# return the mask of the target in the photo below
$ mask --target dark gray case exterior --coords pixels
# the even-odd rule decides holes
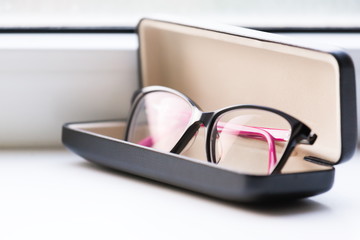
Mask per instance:
[[[333,167],[329,170],[266,176],[258,176],[238,173],[223,169],[211,164],[204,163],[181,156],[168,153],[163,153],[121,140],[99,135],[94,133],[74,128],[74,124],[70,123],[63,126],[62,141],[67,148],[91,162],[122,171],[133,174],[178,187],[225,200],[245,202],[283,200],[302,198],[319,194],[328,191],[333,185],[335,171]],[[350,58],[346,53],[338,50],[331,51],[297,44],[290,42],[280,42],[275,36],[272,40],[267,33],[263,38],[262,33],[254,31],[253,37],[246,32],[245,37],[311,49],[332,54],[337,60],[340,71],[341,139],[342,147],[341,156],[338,163],[343,162],[351,158],[356,148],[357,134],[357,127],[354,67]],[[221,32],[225,32],[218,29],[212,29],[208,27],[195,26],[193,27]]]
[[[121,140],[104,137],[77,129],[73,129],[70,124],[63,126],[63,142],[69,149],[91,162],[115,169],[179,187],[225,200],[247,202],[281,200],[302,198],[322,193],[327,191],[332,187],[334,179],[334,169],[323,171],[292,174],[285,174],[266,176],[258,176],[241,174],[218,168],[213,165],[199,162],[177,155],[169,153],[163,153]]]

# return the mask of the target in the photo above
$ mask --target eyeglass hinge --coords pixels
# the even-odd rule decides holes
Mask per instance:
[[[310,133],[307,138],[303,139],[298,142],[301,144],[306,144],[311,145],[316,141],[317,137],[318,136],[314,133]]]

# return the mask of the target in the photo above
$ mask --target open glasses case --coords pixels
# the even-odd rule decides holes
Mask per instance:
[[[285,166],[281,174],[261,175],[244,172],[236,166],[226,166],[207,162],[204,156],[205,149],[202,137],[198,136],[191,148],[181,155],[163,152],[122,140],[124,136],[126,121],[98,121],[82,123],[70,123],[63,126],[63,143],[72,151],[92,162],[105,166],[211,196],[227,200],[244,202],[280,200],[308,197],[328,191],[332,186],[334,179],[334,165],[350,159],[356,147],[357,129],[354,67],[351,60],[347,54],[338,49],[303,44],[284,37],[236,27],[197,25],[160,20],[144,19],[139,24],[137,30],[139,38],[139,62],[141,86],[159,85],[175,89],[183,93],[193,100],[205,111],[211,111],[233,105],[244,104],[260,105],[277,109],[287,113],[304,122],[317,134],[318,138],[313,145],[297,145]],[[304,160],[304,156],[311,156],[311,161]],[[123,105],[131,103],[119,103],[119,108]]]

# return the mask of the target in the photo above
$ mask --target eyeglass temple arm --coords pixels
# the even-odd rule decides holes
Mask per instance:
[[[249,137],[251,137],[251,133],[261,133],[268,134],[272,137],[274,141],[288,141],[290,131],[285,129],[268,128],[262,127],[247,126],[243,125],[226,123],[226,129],[230,129],[232,134],[237,135],[249,135]],[[225,127],[225,124],[222,122],[218,122],[217,125],[217,130],[220,131]]]
[[[288,139],[289,130],[280,129],[276,129],[259,127],[251,127],[247,126],[247,131],[240,130],[239,127],[243,129],[245,128],[245,126],[237,125],[235,127],[239,129],[234,129],[235,130],[230,133],[237,135],[242,135],[246,136],[251,137],[252,133],[256,133],[255,129],[256,130],[265,130],[261,132],[265,134],[270,134],[273,140],[278,141],[287,141]],[[153,145],[153,141],[151,136],[145,138],[138,142],[139,145],[150,147]],[[219,123],[218,124],[218,131],[223,129],[223,124]],[[261,135],[257,135],[257,136],[261,136],[264,134],[259,134]]]
[[[276,164],[277,162],[275,145],[275,141],[286,141],[290,130],[278,129],[269,128],[255,127],[246,126],[235,124],[231,124],[227,123],[225,130],[229,133],[237,136],[241,136],[260,139],[266,140],[268,144],[269,150],[269,158],[268,171],[270,172]],[[138,144],[143,146],[152,147],[153,145],[153,140],[151,136],[145,138],[138,142]],[[217,124],[218,131],[220,132],[224,131],[225,124],[219,121]]]

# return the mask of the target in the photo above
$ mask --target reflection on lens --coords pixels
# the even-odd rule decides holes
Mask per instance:
[[[148,93],[139,101],[136,108],[129,128],[128,141],[136,143],[144,146],[151,147],[170,152],[186,130],[192,116],[192,108],[190,104],[182,98],[174,94],[166,92],[157,91]]]
[[[239,171],[256,174],[269,174],[275,167],[278,162],[281,158],[288,143],[291,132],[291,127],[288,121],[282,117],[274,113],[268,111],[256,109],[237,109],[222,114],[218,119],[211,132],[211,141],[212,161]]]

